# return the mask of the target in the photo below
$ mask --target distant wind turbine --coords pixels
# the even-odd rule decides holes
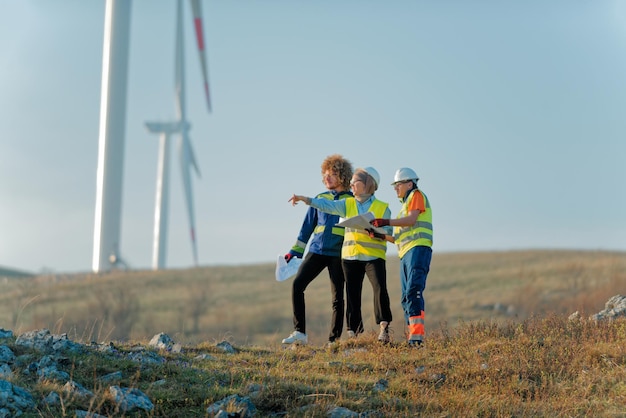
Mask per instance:
[[[193,167],[199,177],[200,173],[196,162],[188,132],[191,126],[187,120],[186,111],[183,25],[183,19],[182,0],[177,0],[177,18],[175,52],[175,92],[176,122],[147,122],[146,126],[150,132],[159,134],[159,158],[157,176],[152,266],[155,270],[164,268],[166,263],[166,256],[169,186],[169,143],[172,135],[179,134],[178,148],[190,233],[193,255],[194,265],[198,265],[198,261],[192,188],[191,181],[191,168]],[[209,92],[208,79],[202,22],[200,0],[190,0],[191,4],[197,43],[200,59],[208,110],[211,111],[211,104]]]

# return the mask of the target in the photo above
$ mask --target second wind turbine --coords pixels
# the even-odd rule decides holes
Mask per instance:
[[[159,134],[160,140],[155,211],[152,268],[156,270],[164,268],[166,263],[169,186],[169,156],[170,140],[173,135],[179,135],[178,147],[186,205],[189,223],[194,265],[198,264],[197,248],[193,202],[193,195],[191,185],[191,167],[200,175],[200,173],[195,159],[188,132],[191,127],[186,118],[184,52],[182,0],[177,0],[177,17],[175,51],[175,102],[177,118],[174,122],[146,122],[146,126],[150,132]],[[211,108],[202,24],[200,0],[191,0],[195,31],[203,77],[205,93],[209,112]]]

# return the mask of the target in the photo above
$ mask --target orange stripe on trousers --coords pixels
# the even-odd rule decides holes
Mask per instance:
[[[410,338],[408,339],[413,339],[412,336],[424,336],[425,332],[424,322],[425,316],[424,310],[420,312],[422,313],[418,316],[413,316],[409,318],[409,332]]]

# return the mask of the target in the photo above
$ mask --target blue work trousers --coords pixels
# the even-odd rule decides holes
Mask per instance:
[[[409,317],[420,316],[425,309],[423,294],[426,284],[427,276],[429,272],[432,255],[432,248],[424,246],[416,246],[408,251],[401,259],[400,273],[401,285],[401,304],[403,308],[406,324],[409,324]]]

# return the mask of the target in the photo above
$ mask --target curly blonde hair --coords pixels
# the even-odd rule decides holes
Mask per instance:
[[[339,177],[340,182],[345,190],[350,190],[350,183],[353,173],[352,165],[349,160],[345,159],[342,155],[337,154],[333,154],[325,158],[321,165],[321,171],[322,175],[329,170]]]

